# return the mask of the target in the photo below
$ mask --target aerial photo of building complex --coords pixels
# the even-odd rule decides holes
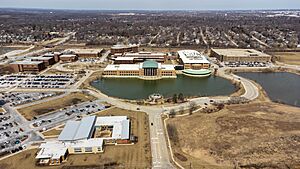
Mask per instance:
[[[300,169],[300,9],[300,1],[239,1],[233,0],[191,1],[168,0],[154,2],[148,0],[132,1],[126,0],[117,2],[96,0],[83,1],[75,0],[70,1],[62,0],[58,3],[53,0],[38,1],[4,0],[0,4],[0,169],[118,169],[234,169]]]

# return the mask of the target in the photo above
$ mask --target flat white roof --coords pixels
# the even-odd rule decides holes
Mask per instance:
[[[127,64],[111,65],[113,64],[107,65],[107,67],[103,70],[106,71],[118,71],[116,70],[123,71],[131,71],[129,70],[137,71],[142,68],[143,63],[139,63],[141,64]],[[164,64],[158,63],[158,67],[159,69],[170,70],[174,70],[174,65]]]
[[[125,70],[133,70],[138,71],[140,66],[139,64],[121,64],[119,65],[107,65],[107,67],[103,70],[106,71],[110,71]]]
[[[38,153],[36,157],[36,159],[43,159],[47,158],[58,159],[65,154],[67,150],[67,146],[61,142],[53,141],[51,142],[42,143],[39,148],[41,148],[41,149]]]
[[[16,61],[9,64],[16,64],[31,65],[35,65],[43,63],[43,61],[35,61],[27,60],[24,60],[20,61]]]
[[[270,55],[263,53],[254,49],[211,49],[219,55],[221,55],[233,57],[248,57],[253,56],[251,57],[258,56],[256,57],[264,56],[271,57]]]
[[[134,57],[119,57],[119,56],[116,58],[114,59],[118,61],[121,60],[134,60],[136,58]]]
[[[97,118],[95,126],[113,126],[112,133],[112,137],[110,138],[104,138],[107,139],[129,139],[130,135],[130,120],[126,118],[128,117],[126,116],[109,116],[104,117],[97,117]]]
[[[96,54],[100,53],[103,49],[69,49],[66,51],[70,51],[75,53],[76,54]]]
[[[137,53],[126,53],[122,56],[127,57],[132,57],[147,56],[151,56],[149,57],[153,56],[151,57],[156,56],[160,57],[158,56],[162,57],[166,55],[165,53],[159,53],[145,52],[139,52]]]
[[[211,63],[206,59],[207,58],[198,52],[199,51],[193,50],[182,50],[178,51],[178,53],[180,58],[183,62],[183,63],[187,64],[191,63],[191,64],[195,63],[193,64],[207,64]]]
[[[110,48],[113,49],[120,49],[134,47],[138,47],[138,45],[132,44],[126,45],[120,44],[116,44],[118,45],[114,45]]]
[[[76,55],[72,54],[64,54],[59,57],[61,58],[65,58],[63,57],[67,58],[72,57],[76,57]]]
[[[53,58],[54,57],[46,56],[40,56],[36,57],[32,57],[29,59],[33,60],[31,59],[44,60],[49,60]]]
[[[39,148],[41,149],[38,153],[36,157],[36,159],[43,159],[47,158],[58,159],[65,154],[68,148],[76,148],[95,147],[103,147],[103,139],[101,138],[92,138],[94,139],[82,140],[71,142],[53,141],[45,142],[47,143],[42,143]]]
[[[162,64],[161,67],[161,69],[166,70],[175,70],[174,67],[174,65],[166,64]]]

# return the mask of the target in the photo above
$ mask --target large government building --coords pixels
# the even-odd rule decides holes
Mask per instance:
[[[265,62],[263,63],[271,62],[271,56],[269,55],[253,49],[211,49],[211,55],[212,57],[216,57],[219,61],[224,62]]]
[[[182,51],[178,51],[179,60],[182,65],[183,65],[184,69],[182,72],[183,74],[187,76],[200,77],[206,77],[211,75],[211,70],[209,69],[211,65],[210,63],[205,56],[201,54],[197,51],[193,50],[180,50]]]
[[[184,69],[192,69],[197,70],[202,69],[206,69],[210,68],[210,63],[206,58],[206,57],[201,54],[197,51],[193,50],[180,50],[179,52],[178,50],[179,59],[181,63],[184,67]]]
[[[152,60],[148,60],[144,62],[139,64],[126,64],[112,65],[108,65],[104,70],[103,78],[104,77],[113,77],[118,78],[122,77],[127,78],[137,78],[149,80],[159,79],[166,78],[176,78],[176,72],[173,65],[162,64]]]

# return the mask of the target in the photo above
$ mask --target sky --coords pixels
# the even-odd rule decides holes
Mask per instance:
[[[32,8],[55,9],[73,9],[96,10],[243,10],[266,9],[300,9],[300,0],[0,0],[0,8]]]

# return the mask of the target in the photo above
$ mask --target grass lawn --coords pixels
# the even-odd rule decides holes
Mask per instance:
[[[279,62],[282,62],[288,64],[296,65],[300,65],[300,52],[275,52],[271,54],[277,57],[275,58],[277,58]]]

